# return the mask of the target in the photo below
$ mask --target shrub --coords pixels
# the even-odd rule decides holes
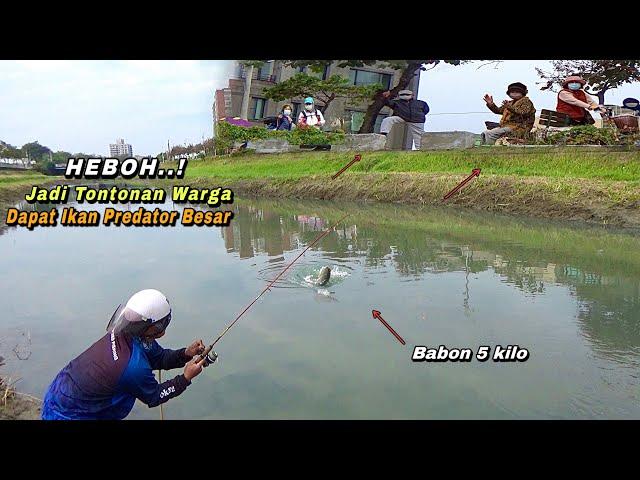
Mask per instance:
[[[270,130],[260,126],[248,127],[242,127],[230,124],[226,122],[220,122],[217,126],[217,133],[215,141],[216,150],[230,150],[236,142],[244,143],[250,140],[254,140],[270,138],[285,138],[290,144],[297,145],[307,145],[336,144],[344,141],[344,133],[340,132],[325,132],[315,128],[296,128],[291,131],[282,131]]]
[[[619,143],[615,130],[608,128],[597,128],[591,125],[577,126],[565,131],[549,134],[544,143],[550,144],[571,145],[614,145]]]

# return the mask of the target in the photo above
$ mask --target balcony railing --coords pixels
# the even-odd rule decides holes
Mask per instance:
[[[273,83],[276,83],[276,76],[268,73],[262,72],[258,69],[254,69],[252,78],[256,80]],[[241,79],[246,79],[246,69],[242,68],[239,75]]]

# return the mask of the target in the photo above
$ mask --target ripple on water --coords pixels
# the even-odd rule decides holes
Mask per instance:
[[[316,280],[323,266],[329,266],[331,269],[331,274],[329,282],[323,286],[326,289],[333,287],[341,283],[351,275],[352,268],[347,265],[337,265],[333,263],[324,262],[320,260],[307,261],[303,264],[295,264],[288,270],[274,283],[273,288],[304,288],[317,287]],[[258,279],[266,283],[270,283],[285,268],[288,263],[284,261],[284,258],[280,258],[279,261],[265,266],[258,271]]]

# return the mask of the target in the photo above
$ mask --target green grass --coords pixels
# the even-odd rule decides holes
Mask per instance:
[[[0,188],[2,188],[11,185],[11,186],[36,184],[50,179],[50,178],[40,173],[31,171],[24,172],[18,171],[0,171]]]
[[[32,185],[44,185],[59,177],[48,177],[35,171],[12,171],[0,170],[0,212],[4,217],[7,208],[23,198]]]
[[[577,149],[546,149],[542,151],[533,151],[521,149],[495,148],[466,151],[419,152],[364,152],[362,160],[351,167],[348,173],[382,173],[403,172],[467,174],[474,168],[481,168],[483,174],[498,175],[537,176],[555,178],[577,178],[640,182],[640,151],[622,151],[618,152],[588,151]],[[350,153],[302,152],[289,154],[265,155],[249,154],[190,162],[187,169],[186,178],[213,177],[226,179],[283,178],[293,179],[313,175],[334,174],[354,157]]]

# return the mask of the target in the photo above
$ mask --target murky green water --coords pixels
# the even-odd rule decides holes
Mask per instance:
[[[366,206],[306,202],[244,201],[235,204],[236,216],[230,228],[37,228],[33,231],[2,227],[0,269],[0,353],[8,359],[3,371],[22,377],[18,389],[41,397],[58,370],[103,334],[107,320],[117,304],[139,289],[156,288],[167,294],[174,308],[174,319],[161,344],[177,349],[199,336],[210,342],[308,242],[345,212],[351,214],[338,228],[302,258],[291,271],[244,316],[219,345],[220,362],[202,373],[183,395],[165,405],[166,418],[436,419],[448,418],[640,418],[640,241],[636,232],[619,233],[451,211],[382,205]],[[413,363],[410,356],[414,345],[471,347],[517,344],[530,350],[530,359],[524,363]],[[323,264],[335,270],[329,285],[319,289],[308,282]],[[404,348],[371,314],[376,308],[408,343]],[[138,403],[130,418],[159,418],[159,411]],[[18,360],[12,351],[17,344],[17,352],[28,360]]]

